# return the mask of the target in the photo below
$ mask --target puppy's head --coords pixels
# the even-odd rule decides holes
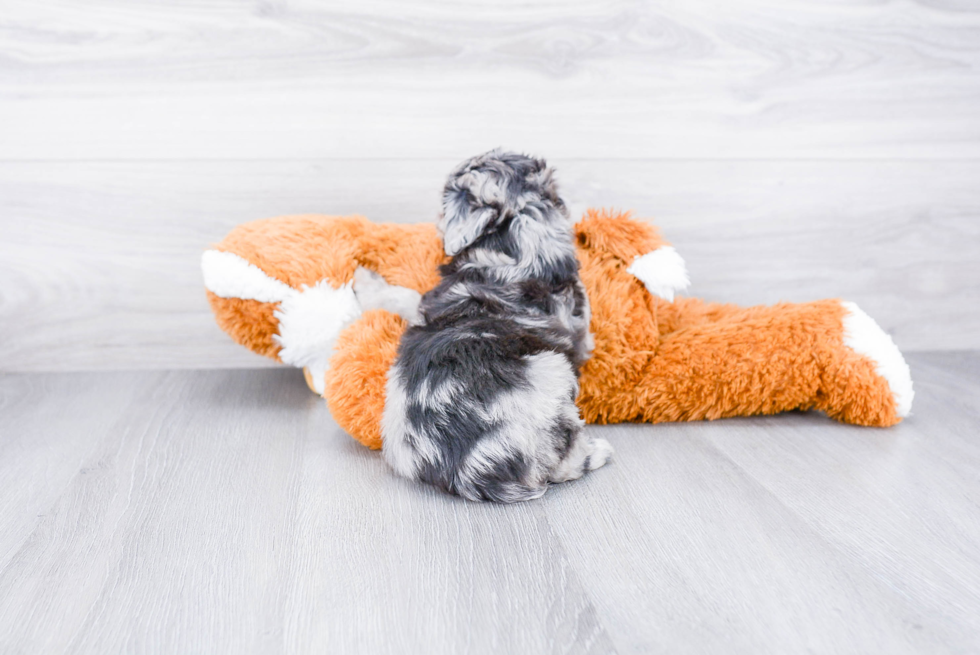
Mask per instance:
[[[568,214],[557,192],[557,186],[552,177],[552,171],[543,160],[497,149],[462,162],[449,176],[443,195],[443,211],[438,224],[446,254],[453,256],[472,244],[482,235],[504,226],[515,216],[524,213],[537,220],[568,220]]]

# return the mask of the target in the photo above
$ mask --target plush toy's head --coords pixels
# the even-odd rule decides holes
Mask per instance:
[[[295,366],[310,369],[317,391],[322,391],[322,380],[337,334],[360,317],[363,311],[351,287],[356,269],[363,266],[382,275],[389,283],[424,293],[438,281],[437,267],[445,258],[434,225],[376,225],[359,216],[345,217],[302,215],[257,221],[236,227],[222,242],[202,255],[202,268],[209,301],[220,327],[241,344],[258,353]]]

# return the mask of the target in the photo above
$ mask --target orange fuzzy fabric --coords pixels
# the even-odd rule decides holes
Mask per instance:
[[[423,293],[437,284],[439,279],[437,268],[446,258],[435,225],[429,224],[375,224],[360,216],[339,217],[318,215],[297,215],[255,221],[238,226],[217,246],[218,250],[236,254],[256,266],[270,276],[296,289],[328,279],[337,284],[350,281],[356,268],[360,265],[380,273],[390,284],[408,287]]]
[[[343,373],[327,376],[324,396],[335,419],[347,431],[363,444],[373,449],[379,449],[382,444],[380,421],[384,406],[385,390],[388,370],[396,358],[398,344],[407,324],[402,318],[383,310],[366,311],[359,321],[341,332],[335,345],[335,353],[330,361],[331,370]]]
[[[653,226],[630,218],[628,214],[590,210],[575,227],[581,273],[591,304],[595,350],[583,369],[578,404],[587,423],[685,421],[817,409],[842,422],[884,427],[900,421],[889,383],[877,373],[875,363],[844,345],[842,322],[845,311],[839,300],[745,308],[682,297],[670,302],[650,294],[641,282],[626,270],[634,259],[667,244]],[[254,222],[236,228],[216,249],[239,255],[271,276],[297,289],[326,278],[336,286],[351,280],[358,265],[377,271],[390,283],[426,292],[439,281],[437,266],[446,260],[434,225],[376,225],[361,217],[296,216]],[[380,425],[387,371],[393,362],[405,322],[397,316],[378,310],[366,313],[339,334],[326,376],[324,395],[337,423],[370,449],[381,447]],[[221,297],[207,294],[220,326],[238,342],[263,355],[277,358],[275,304]]]

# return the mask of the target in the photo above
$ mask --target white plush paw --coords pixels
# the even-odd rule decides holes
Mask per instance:
[[[354,292],[363,311],[382,309],[398,315],[405,319],[410,325],[416,325],[420,323],[419,307],[421,300],[421,294],[413,289],[389,284],[380,274],[363,267],[358,267],[355,271],[353,285]]]
[[[846,311],[843,321],[843,339],[845,344],[855,352],[868,358],[875,363],[877,373],[887,381],[895,399],[897,415],[903,418],[910,414],[914,393],[910,370],[901,353],[892,339],[874,320],[854,303],[844,301],[842,305]]]
[[[302,290],[282,300],[273,315],[278,321],[278,334],[272,337],[281,347],[279,357],[284,363],[299,367],[309,367],[316,392],[322,393],[324,374],[333,351],[333,343],[342,330],[355,321],[362,313],[349,283],[336,288],[325,280],[311,286],[303,286]]]

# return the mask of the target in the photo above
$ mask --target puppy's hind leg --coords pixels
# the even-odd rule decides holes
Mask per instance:
[[[597,469],[606,464],[613,454],[613,449],[607,440],[588,436],[580,423],[570,429],[571,446],[549,476],[549,482],[558,483],[578,479],[587,472]]]

